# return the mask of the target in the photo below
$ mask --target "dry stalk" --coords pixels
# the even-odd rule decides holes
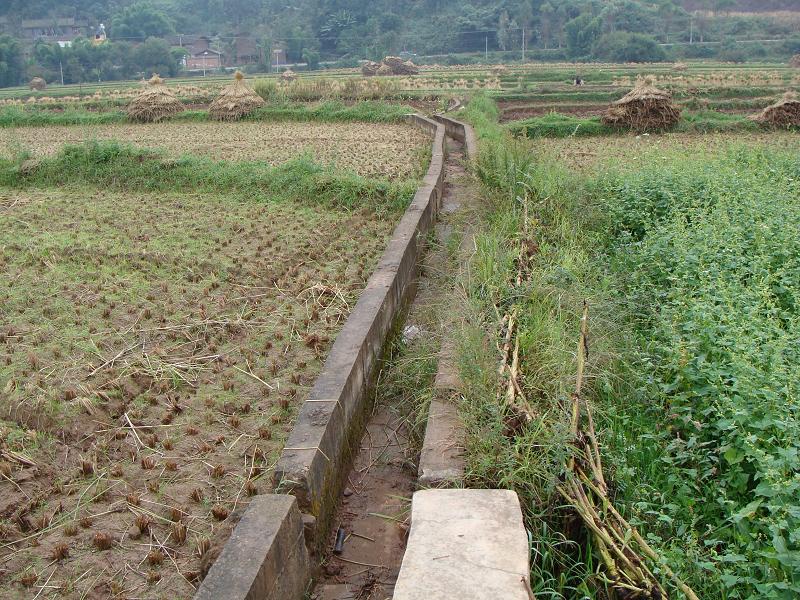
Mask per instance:
[[[586,362],[589,354],[588,325],[589,314],[588,303],[584,302],[577,358],[577,375],[575,389],[571,399],[571,435],[575,450],[567,461],[564,482],[557,486],[557,490],[578,515],[591,535],[606,571],[607,581],[611,587],[619,591],[621,597],[668,599],[667,592],[647,565],[644,555],[653,563],[658,564],[682,592],[691,600],[698,600],[697,596],[664,562],[633,527],[616,511],[608,495],[608,488],[604,477],[600,452],[590,405],[583,401],[582,394]],[[586,425],[582,427],[581,408],[584,412]]]

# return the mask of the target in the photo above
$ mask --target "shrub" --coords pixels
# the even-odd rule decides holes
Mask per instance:
[[[659,62],[667,60],[667,55],[663,49],[652,36],[636,33],[616,32],[603,35],[596,42],[593,47],[593,54],[597,58],[611,62]]]
[[[678,557],[694,546],[707,556],[706,570],[720,578],[731,598],[788,598],[800,595],[800,537],[800,441],[796,435],[800,425],[800,347],[797,343],[797,325],[800,320],[800,225],[796,185],[800,162],[795,155],[740,147],[720,159],[675,160],[634,173],[613,176],[601,182],[595,194],[608,213],[611,269],[621,276],[620,294],[630,311],[641,342],[640,387],[644,407],[650,405],[654,422],[665,421],[652,433],[651,442],[664,449],[659,474],[646,483],[651,489],[638,499],[638,511],[679,527],[672,551]],[[675,537],[675,530],[666,524],[664,531],[650,533],[656,543]]]

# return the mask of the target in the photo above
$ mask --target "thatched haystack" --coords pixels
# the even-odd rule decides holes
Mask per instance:
[[[40,77],[35,77],[30,80],[29,85],[30,90],[42,91],[46,89],[47,85],[45,80]]]
[[[250,113],[255,109],[265,104],[264,100],[245,82],[243,74],[237,70],[233,83],[223,89],[210,106],[209,114],[213,118],[219,120],[237,120]]]
[[[790,59],[789,64],[792,67],[800,69],[800,54],[796,54]]]
[[[669,128],[677,123],[680,119],[680,109],[673,104],[671,94],[655,87],[655,80],[651,76],[644,79],[638,79],[634,89],[621,99],[613,103],[607,110],[601,119],[604,124],[621,127],[627,127],[640,131]]]
[[[789,91],[784,94],[782,99],[766,108],[758,115],[754,119],[765,126],[786,128],[791,127],[800,127],[800,96],[795,92]]]
[[[297,80],[298,76],[291,68],[287,68],[286,70],[281,73],[281,80],[285,82],[291,82]]]
[[[382,64],[377,62],[371,61],[366,61],[362,66],[361,70],[363,75],[367,77],[372,76],[376,76]]]
[[[164,81],[156,74],[154,74],[143,91],[131,101],[127,108],[128,117],[134,121],[145,122],[156,122],[184,111],[184,107],[180,100],[164,85]]]
[[[391,56],[387,56],[379,63],[372,61],[368,61],[363,64],[361,69],[363,75],[367,77],[373,76],[410,75],[414,75],[419,73],[419,68],[410,61],[404,61],[399,57]]]
[[[388,56],[383,59],[382,63],[387,66],[392,70],[392,74],[397,75],[415,75],[419,73],[419,69],[410,61],[403,61],[402,58],[394,56]]]

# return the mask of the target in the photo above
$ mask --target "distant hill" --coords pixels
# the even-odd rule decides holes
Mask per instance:
[[[735,0],[730,7],[724,10],[740,12],[762,13],[787,10],[800,12],[800,1],[796,0]],[[709,2],[701,0],[685,0],[680,3],[686,10],[708,10]]]

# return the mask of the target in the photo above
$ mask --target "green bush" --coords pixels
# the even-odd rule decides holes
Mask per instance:
[[[796,156],[741,147],[721,159],[682,160],[602,180],[595,191],[608,215],[610,264],[622,283],[619,293],[633,316],[642,351],[639,364],[648,367],[638,375],[642,398],[646,398],[657,424],[650,441],[663,448],[661,475],[641,486],[653,490],[636,499],[638,510],[672,526],[652,533],[677,556],[698,545],[708,561],[704,568],[717,574],[729,598],[796,598],[800,592],[800,413],[800,349],[797,336],[800,325],[800,160]]]
[[[593,57],[603,60],[620,63],[633,62],[661,62],[667,60],[667,55],[663,48],[659,45],[654,37],[638,33],[620,32],[603,34],[595,43],[593,47]]]

